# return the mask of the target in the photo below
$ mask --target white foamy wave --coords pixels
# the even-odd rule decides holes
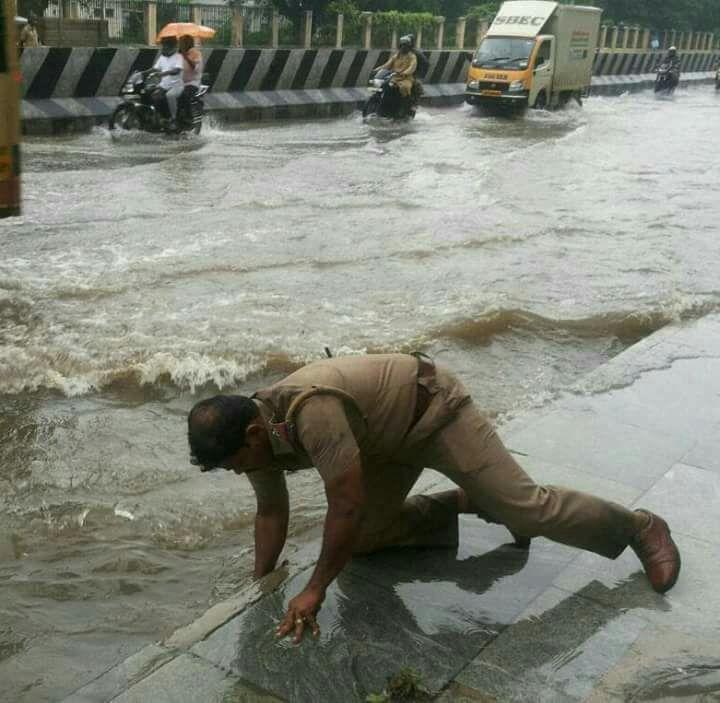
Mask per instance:
[[[153,384],[168,374],[173,384],[181,388],[188,388],[193,391],[197,387],[211,382],[220,389],[242,382],[251,374],[260,370],[265,366],[264,360],[257,356],[252,356],[241,362],[233,359],[213,358],[206,355],[192,354],[179,358],[169,353],[156,353],[148,360],[136,366],[142,384]]]
[[[179,388],[193,391],[198,387],[212,383],[220,390],[245,381],[248,376],[263,369],[266,365],[266,360],[259,356],[250,356],[242,360],[189,353],[179,357],[167,352],[158,352],[143,360],[131,361],[109,368],[94,367],[86,358],[64,354],[33,351],[16,346],[6,348],[0,352],[0,392],[11,394],[36,391],[43,388],[57,390],[70,398],[99,390],[121,380],[139,385],[169,383]]]

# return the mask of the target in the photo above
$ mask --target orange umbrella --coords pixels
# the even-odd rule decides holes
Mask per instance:
[[[170,23],[163,27],[156,37],[156,43],[160,43],[163,38],[170,37],[180,37],[186,35],[191,36],[195,38],[208,39],[212,38],[216,33],[213,28],[189,22],[177,22]]]

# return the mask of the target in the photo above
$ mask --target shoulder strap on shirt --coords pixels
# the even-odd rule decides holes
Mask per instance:
[[[351,395],[341,389],[329,386],[312,386],[306,390],[299,393],[291,402],[283,420],[278,422],[274,416],[269,423],[271,432],[280,439],[290,444],[296,451],[302,447],[297,436],[296,416],[303,404],[312,397],[319,395],[330,395],[335,397],[359,410],[357,402]]]

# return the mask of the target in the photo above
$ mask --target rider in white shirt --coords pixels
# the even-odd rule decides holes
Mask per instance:
[[[170,127],[174,128],[177,115],[178,100],[182,93],[184,88],[182,73],[184,66],[184,59],[177,49],[177,39],[173,37],[162,38],[161,47],[161,54],[153,66],[153,70],[159,72],[161,79],[157,93],[156,101],[164,98],[167,102],[171,120]]]

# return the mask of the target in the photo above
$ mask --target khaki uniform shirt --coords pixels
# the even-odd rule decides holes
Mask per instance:
[[[395,54],[384,64],[380,67],[394,72],[398,74],[398,79],[412,78],[416,72],[417,66],[417,59],[414,53],[411,51],[404,54],[399,52]]]
[[[358,458],[371,463],[389,462],[451,419],[457,408],[470,398],[461,383],[451,375],[441,371],[430,379],[418,379],[418,361],[414,356],[403,354],[380,354],[374,355],[341,357],[319,361],[305,366],[276,384],[255,394],[261,415],[266,422],[274,456],[273,466],[247,474],[260,503],[273,502],[286,494],[283,470],[315,467],[326,481],[334,478]],[[288,408],[295,397],[314,386],[325,386],[340,389],[354,398],[357,404],[353,405],[331,395],[320,394],[311,397],[301,405],[296,416],[296,440],[300,447],[294,447],[272,431],[271,423],[283,421]],[[419,383],[423,383],[433,398],[422,418],[413,425]]]

